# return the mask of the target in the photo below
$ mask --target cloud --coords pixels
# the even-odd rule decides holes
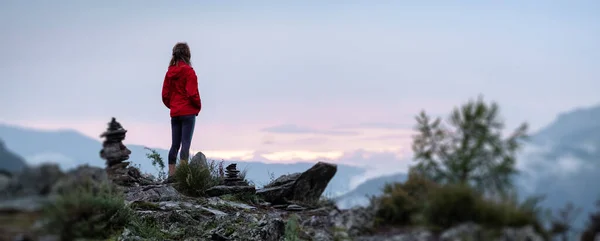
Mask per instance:
[[[353,131],[328,130],[321,130],[308,127],[300,126],[293,124],[284,124],[276,126],[268,127],[261,130],[261,131],[270,133],[287,134],[314,134],[323,135],[344,136],[355,136],[360,134],[359,132]]]
[[[252,160],[255,156],[255,152],[251,150],[223,151],[214,151],[208,150],[206,151],[201,151],[208,157],[206,158],[217,159],[222,159],[229,160],[233,159],[238,160]],[[198,151],[190,151],[194,153]]]
[[[397,140],[412,139],[414,132],[405,132],[407,133],[397,134],[383,135],[372,137],[366,137],[362,139],[364,140]]]
[[[345,125],[340,125],[335,127],[335,129],[384,129],[391,130],[406,129],[410,129],[413,127],[413,123],[408,123],[386,122],[362,122],[364,123]]]
[[[311,161],[321,159],[335,160],[340,158],[345,154],[340,151],[318,152],[306,151],[298,150],[296,151],[282,151],[263,154],[260,156],[269,160],[282,162],[307,161]]]

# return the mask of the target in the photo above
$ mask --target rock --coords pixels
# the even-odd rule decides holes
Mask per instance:
[[[323,162],[319,162],[308,170],[302,173],[295,182],[291,194],[291,200],[299,201],[304,202],[314,202],[319,200],[322,194],[326,188],[329,182],[334,176],[337,171],[337,165]]]
[[[266,188],[282,186],[293,185],[293,184],[298,178],[302,173],[295,173],[291,174],[283,175],[276,179],[270,183],[264,186]]]
[[[263,188],[256,191],[256,194],[263,198],[264,200],[273,204],[278,204],[287,203],[286,196],[287,198],[287,193],[289,193],[291,188],[291,185],[287,185],[285,186],[278,186],[266,188]]]
[[[206,157],[202,152],[198,152],[193,156],[191,161],[190,164],[191,167],[197,167],[208,168],[208,163]]]
[[[359,237],[353,240],[360,241],[438,241],[432,233],[432,232],[422,228],[411,228],[401,233],[370,236]],[[474,241],[478,239],[462,239],[460,241],[472,240]]]
[[[130,162],[126,162],[129,158],[131,151],[121,142],[125,139],[127,130],[123,129],[120,123],[118,123],[114,117],[108,125],[108,129],[100,137],[105,137],[105,141],[103,143],[103,147],[100,153],[101,158],[106,159],[106,172],[110,180],[115,183],[122,186],[130,186],[149,185],[154,184],[153,179],[143,176],[139,170],[133,166],[129,166]]]
[[[544,240],[541,235],[537,234],[531,226],[525,226],[527,227],[517,228],[505,228],[502,233],[502,237],[501,237],[500,241],[542,241]]]
[[[288,205],[286,208],[287,211],[303,211],[307,209],[303,207],[298,205],[292,204],[293,205]]]
[[[129,167],[129,162],[124,162],[129,159],[131,152],[122,142],[125,139],[127,130],[122,127],[120,123],[113,117],[106,131],[99,136],[104,138],[103,147],[100,153],[102,159],[106,160],[106,171],[110,180],[119,185],[126,186],[138,186],[140,183],[145,184],[149,184],[152,182],[144,179],[138,169],[134,167]]]
[[[318,201],[329,182],[334,176],[337,171],[337,165],[323,162],[319,162],[306,171],[300,174],[292,174],[280,177],[268,185],[264,188],[257,191],[257,194],[261,196],[266,201],[278,204],[285,203],[289,201],[296,201],[310,203]]]
[[[282,238],[285,231],[285,224],[282,219],[278,218],[275,218],[259,224],[262,227],[259,233],[261,239],[259,240],[270,241],[278,241]]]
[[[223,200],[217,197],[210,197],[212,198],[208,198],[207,200],[210,205],[216,206],[220,206],[224,205],[236,208],[248,210],[256,209],[257,208],[243,203],[241,203],[230,201]]]
[[[213,233],[211,237],[211,240],[216,241],[226,241],[231,240],[231,239],[222,235],[217,233]]]
[[[133,235],[129,229],[125,228],[120,236],[119,240],[126,241],[139,241],[144,240],[143,238]]]
[[[52,198],[47,196],[31,195],[30,196],[16,197],[12,199],[0,200],[0,212],[36,212],[41,211],[44,205],[48,202],[52,200]]]
[[[125,199],[130,202],[139,201],[149,202],[170,201],[176,200],[180,199],[180,194],[172,186],[168,185],[147,185],[149,186],[132,187],[127,189],[125,193]]]
[[[101,138],[104,137],[103,148],[100,152],[100,157],[106,161],[106,165],[110,167],[116,164],[122,163],[124,161],[128,159],[131,152],[122,142],[125,138],[127,130],[122,127],[120,123],[118,123],[114,117],[113,117],[110,123],[108,123],[108,127],[106,131],[100,135]]]
[[[339,211],[337,210],[333,211],[330,215],[334,227],[337,229],[345,230],[349,235],[353,236],[357,236],[369,233],[374,227],[374,223],[376,211],[374,207],[371,206],[367,207],[357,207],[352,209]]]
[[[226,168],[224,181],[224,185],[229,186],[248,186],[246,182],[241,178],[239,176],[239,170],[237,170],[237,164],[234,163],[229,165]]]
[[[56,181],[63,177],[64,175],[57,164],[46,163],[33,167],[28,167],[13,176],[5,190],[0,196],[0,199],[4,198],[10,199],[14,197],[18,197],[36,195],[48,195],[51,191],[52,187]]]
[[[52,194],[58,194],[73,190],[77,185],[81,184],[81,181],[86,179],[99,184],[108,181],[108,178],[105,170],[101,168],[93,167],[88,165],[84,165],[78,167],[75,169],[68,172],[53,185],[51,191]]]
[[[450,228],[443,232],[440,236],[440,241],[458,241],[466,239],[477,240],[484,240],[482,229],[480,226],[473,223],[466,223]]]
[[[215,186],[206,190],[205,192],[208,196],[212,197],[225,195],[228,194],[255,194],[256,190],[254,186],[228,186],[218,185],[220,186]]]

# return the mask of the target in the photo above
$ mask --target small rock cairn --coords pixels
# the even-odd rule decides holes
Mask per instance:
[[[247,186],[247,185],[243,180],[243,179],[239,177],[239,170],[237,170],[237,164],[234,163],[227,166],[225,171],[226,175],[225,179],[224,180],[224,185],[229,186]]]
[[[225,173],[225,177],[222,185],[215,186],[205,191],[210,196],[219,196],[229,194],[240,194],[244,193],[251,194],[257,193],[255,187],[250,185],[239,176],[239,170],[237,170],[237,164],[231,164],[226,167]]]
[[[106,171],[110,180],[119,185],[126,186],[137,186],[143,179],[140,172],[137,168],[129,166],[130,162],[126,162],[129,158],[131,152],[122,142],[125,138],[127,130],[124,129],[121,124],[117,122],[114,116],[109,124],[108,122],[108,128],[100,137],[106,139],[103,143],[103,148],[100,152],[100,157],[106,161]]]

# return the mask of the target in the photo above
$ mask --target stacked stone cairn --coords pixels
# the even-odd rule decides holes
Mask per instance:
[[[206,192],[209,196],[219,196],[229,194],[253,194],[257,192],[254,186],[249,185],[246,181],[239,177],[239,171],[236,164],[231,164],[226,167],[225,173],[225,177],[222,184],[208,189]]]
[[[100,157],[106,161],[106,171],[109,178],[112,181],[116,184],[123,186],[137,186],[140,184],[149,184],[150,180],[144,179],[138,169],[129,165],[128,159],[131,152],[122,142],[125,138],[127,130],[126,131],[118,121],[113,117],[110,123],[108,123],[108,128],[100,137],[105,139],[103,143],[103,147],[100,153]]]
[[[225,176],[226,174],[226,176],[224,180],[224,185],[229,186],[247,186],[247,184],[243,179],[239,177],[239,170],[237,170],[237,164],[231,164],[226,167]]]

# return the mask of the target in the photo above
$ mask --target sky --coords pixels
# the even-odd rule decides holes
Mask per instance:
[[[197,73],[203,108],[197,120],[192,149],[214,157],[242,160],[260,159],[269,162],[282,162],[326,160],[378,169],[378,173],[395,171],[405,168],[410,158],[410,146],[414,117],[422,109],[435,116],[446,116],[452,108],[480,95],[499,103],[509,129],[525,121],[535,131],[550,123],[557,114],[579,107],[599,104],[600,74],[600,2],[593,1],[425,1],[304,1],[295,3],[278,1],[177,1],[44,1],[0,1],[0,103],[0,122],[44,129],[74,129],[96,139],[113,116],[129,131],[125,142],[167,149],[170,145],[169,110],[162,105],[160,94],[172,47],[176,42],[183,41],[191,46],[193,67]]]

